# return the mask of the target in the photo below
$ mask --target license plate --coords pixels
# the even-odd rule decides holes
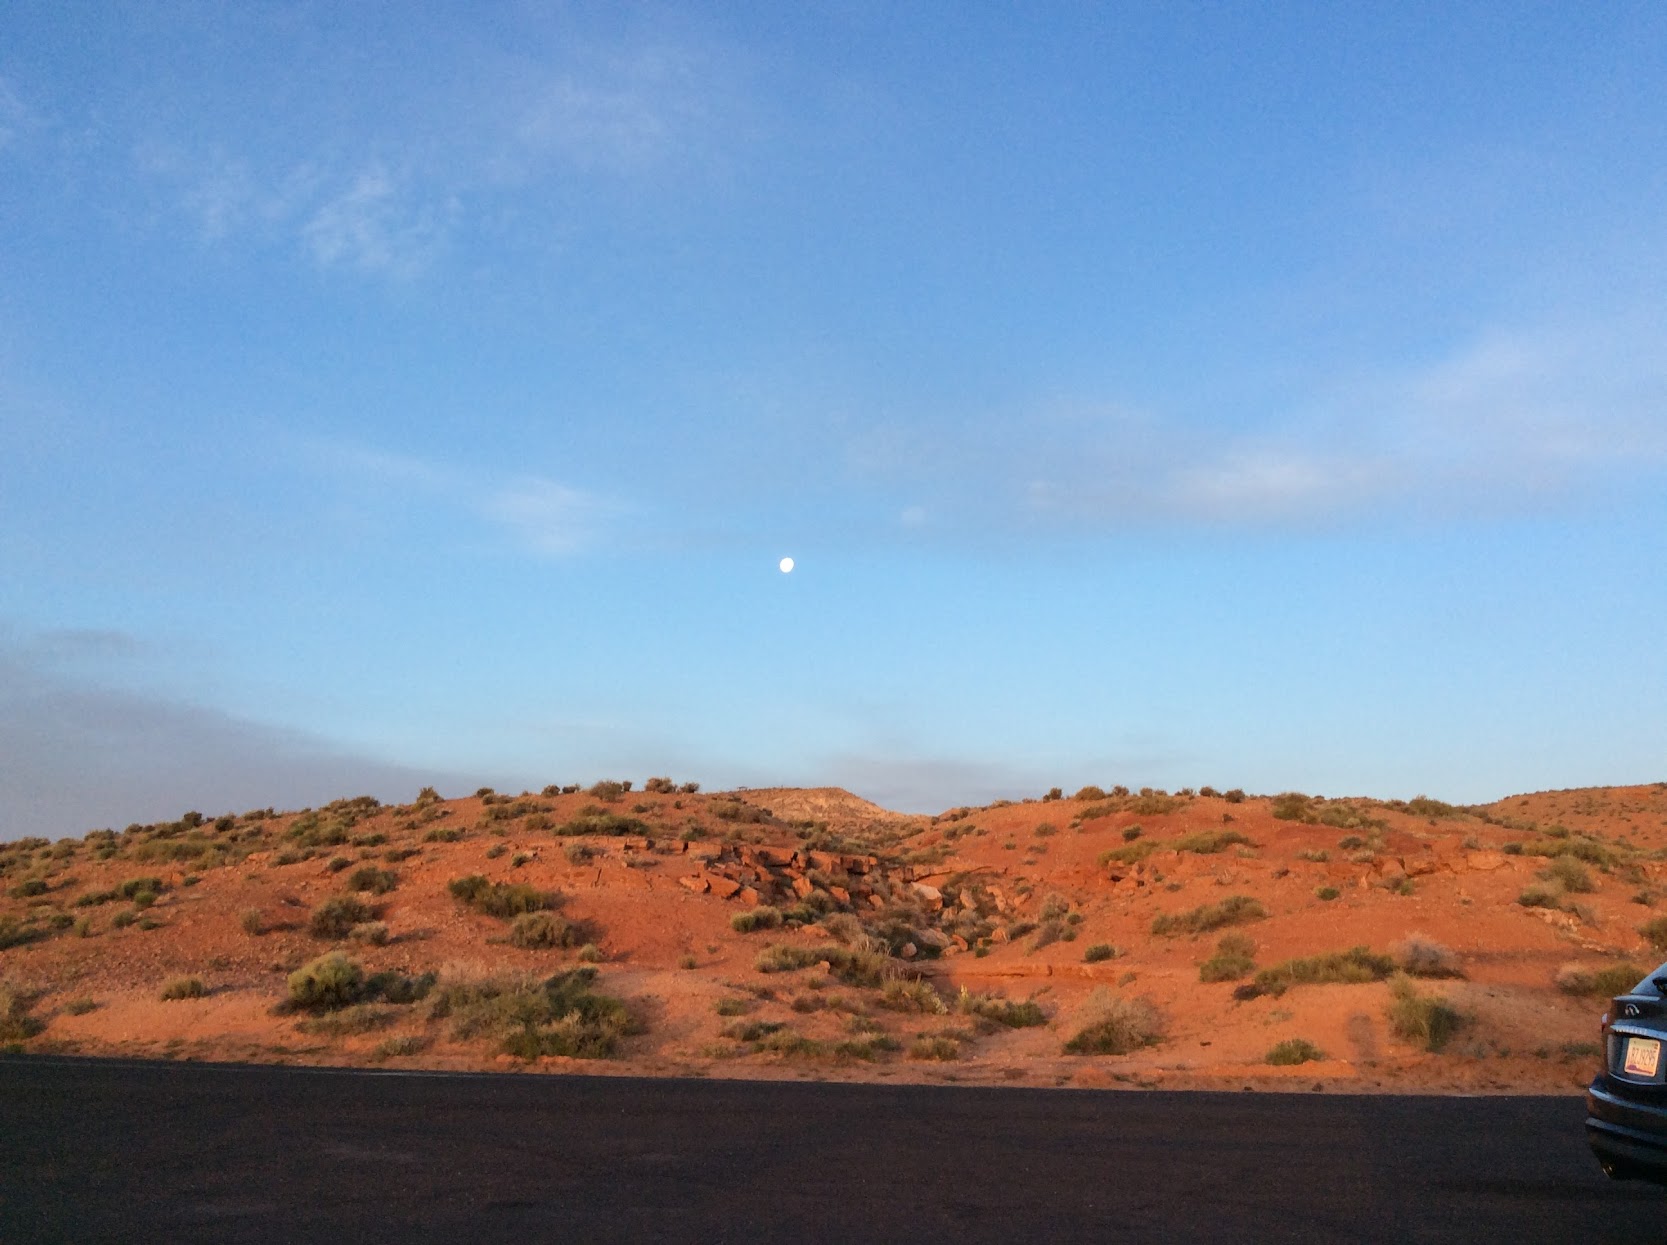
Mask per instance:
[[[1656,1076],[1660,1063],[1662,1042],[1658,1040],[1635,1037],[1628,1037],[1623,1064],[1623,1072],[1629,1075],[1652,1078]]]

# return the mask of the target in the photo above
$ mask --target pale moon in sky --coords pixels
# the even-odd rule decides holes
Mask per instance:
[[[779,567],[780,571],[784,574],[790,573],[794,568],[794,559],[790,557],[785,557],[780,560]]]

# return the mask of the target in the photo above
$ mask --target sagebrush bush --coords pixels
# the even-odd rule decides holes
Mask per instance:
[[[1563,890],[1558,886],[1536,884],[1526,888],[1518,895],[1517,903],[1526,908],[1536,908],[1558,909],[1562,906]],[[1667,930],[1664,930],[1663,946],[1667,946]]]
[[[1596,996],[1613,997],[1630,992],[1645,977],[1645,971],[1633,964],[1625,962],[1593,970],[1577,964],[1565,964],[1558,969],[1554,980],[1558,989],[1564,993],[1579,996]]]
[[[1200,966],[1199,981],[1209,983],[1238,980],[1248,976],[1255,968],[1254,957],[1256,949],[1256,943],[1244,934],[1228,934],[1219,940],[1214,955]]]
[[[461,903],[485,914],[502,919],[508,919],[521,914],[553,908],[559,903],[559,896],[551,892],[546,892],[524,883],[491,882],[482,875],[471,875],[450,881],[448,887],[450,894]]]
[[[1431,978],[1458,978],[1464,975],[1457,956],[1450,948],[1424,934],[1413,932],[1389,949],[1399,969],[1412,976]]]
[[[1017,1002],[991,994],[975,994],[962,985],[955,1004],[955,1011],[1011,1028],[1035,1027],[1046,1023],[1047,1017],[1040,1005],[1033,1000]]]
[[[1113,959],[1116,955],[1116,949],[1113,945],[1106,943],[1096,943],[1088,946],[1084,952],[1084,961],[1088,963],[1097,963]]]
[[[364,972],[359,964],[339,951],[331,951],[309,962],[289,975],[287,982],[290,1003],[298,1009],[322,1011],[346,1007],[358,1000],[364,985]]]
[[[378,920],[358,924],[349,929],[348,936],[351,940],[377,946],[386,945],[390,938],[389,926],[385,922]]]
[[[1294,1066],[1315,1061],[1322,1061],[1326,1058],[1325,1053],[1312,1042],[1301,1038],[1293,1038],[1282,1041],[1269,1050],[1264,1059],[1267,1064],[1275,1066]]]
[[[1568,893],[1590,893],[1596,890],[1596,885],[1586,867],[1577,859],[1568,855],[1554,857],[1538,876],[1544,880],[1560,886]]]
[[[164,986],[159,997],[164,1001],[171,1001],[202,998],[209,993],[207,987],[200,978],[193,976],[181,976],[170,979]]]
[[[1116,996],[1101,986],[1094,991],[1078,1016],[1079,1028],[1064,1046],[1065,1053],[1092,1055],[1124,1055],[1147,1046],[1156,1045],[1162,1038],[1164,1026],[1158,1010],[1146,999]]]
[[[353,896],[335,896],[324,901],[314,909],[309,919],[308,928],[313,937],[335,939],[346,937],[355,926],[373,920],[375,914],[367,904]]]
[[[9,1043],[26,1041],[44,1030],[46,1024],[29,1013],[39,993],[12,981],[0,980],[0,1042]]]
[[[245,932],[253,936],[260,936],[268,932],[264,916],[260,909],[256,908],[244,909],[240,916],[240,925]]]
[[[393,870],[380,869],[373,866],[362,866],[349,877],[347,885],[349,890],[359,892],[367,892],[379,895],[389,893],[398,886],[399,878]]]
[[[1247,923],[1265,918],[1267,914],[1263,905],[1255,899],[1244,895],[1234,895],[1214,904],[1205,904],[1186,912],[1173,914],[1161,914],[1152,921],[1151,931],[1154,935],[1165,936],[1203,933],[1228,926]]]
[[[640,1026],[621,1000],[595,991],[596,970],[586,967],[559,973],[540,983],[524,978],[500,977],[443,981],[435,990],[429,1007],[432,1018],[451,1019],[453,1037],[463,1040],[484,1036],[494,1038],[503,1052],[527,1060],[549,1055],[589,1058],[611,1058],[622,1038],[640,1030]]]
[[[1384,980],[1396,971],[1392,957],[1371,952],[1367,946],[1357,946],[1344,951],[1290,959],[1257,973],[1254,982],[1256,990],[1261,994],[1281,995],[1292,986],[1322,984],[1357,984]]]
[[[534,911],[520,914],[513,919],[508,937],[513,945],[526,949],[553,949],[575,947],[587,941],[584,928],[549,911]]]
[[[1465,1019],[1444,997],[1420,995],[1410,978],[1403,974],[1396,974],[1391,983],[1391,1001],[1386,1011],[1392,1031],[1399,1037],[1412,1042],[1431,1052],[1438,1052],[1464,1027]]]
[[[850,985],[877,987],[900,972],[899,968],[888,956],[880,952],[835,944],[813,947],[773,944],[760,953],[755,962],[758,971],[766,973],[793,971],[827,962],[833,975]]]
[[[1255,846],[1248,836],[1233,830],[1205,830],[1192,833],[1184,836],[1174,844],[1175,850],[1197,854],[1218,854],[1230,846],[1239,845]]]
[[[910,1060],[949,1062],[958,1060],[961,1055],[961,1043],[951,1037],[943,1035],[924,1035],[915,1039],[907,1049],[907,1056]]]
[[[750,910],[734,913],[730,919],[731,928],[736,932],[747,933],[763,930],[779,928],[784,920],[780,909],[767,905],[761,905]]]

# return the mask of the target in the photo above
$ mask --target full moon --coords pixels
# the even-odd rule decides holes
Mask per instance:
[[[784,574],[790,573],[794,569],[795,563],[793,557],[783,557],[779,563],[779,569]]]

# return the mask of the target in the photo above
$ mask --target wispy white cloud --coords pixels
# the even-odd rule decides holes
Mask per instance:
[[[346,187],[317,207],[299,233],[316,261],[324,267],[350,267],[366,273],[404,277],[415,276],[426,267],[445,236],[445,204],[422,200],[420,195],[401,183],[381,164],[373,163],[353,174]]]
[[[581,552],[595,542],[599,522],[616,512],[618,508],[593,494],[539,477],[523,477],[509,483],[490,496],[483,508],[485,515],[511,528],[529,548],[540,553],[560,556]]]
[[[397,505],[444,509],[483,520],[510,537],[518,547],[541,556],[564,557],[585,553],[607,539],[611,523],[628,511],[622,503],[597,492],[580,489],[540,475],[526,474],[505,480],[463,467],[451,466],[410,454],[389,452],[331,440],[311,440],[304,446],[304,459],[315,471],[353,481],[356,496],[363,500],[366,485],[377,485],[382,495],[397,494]]]
[[[26,104],[20,93],[8,78],[0,74],[0,152],[19,143],[31,132],[39,128],[42,123],[36,112]]]

